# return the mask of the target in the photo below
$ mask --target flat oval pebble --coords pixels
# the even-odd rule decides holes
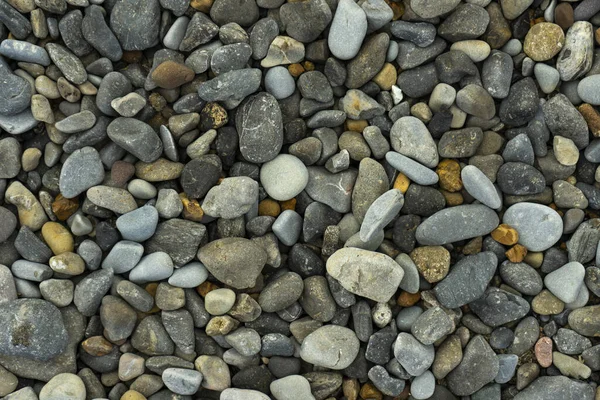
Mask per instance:
[[[272,198],[276,200],[283,201],[288,200],[298,195],[307,185],[309,176],[308,171],[303,163],[298,158],[291,155],[279,155],[274,159],[264,164],[261,170],[261,182],[267,193]]]
[[[416,234],[416,238],[421,244],[428,245],[441,245],[488,234],[499,225],[499,219],[495,212],[486,206],[482,205],[462,205],[437,212],[422,223],[417,229]]]
[[[519,243],[527,248],[531,251],[543,251],[549,248],[559,240],[563,231],[563,222],[557,212],[544,205],[525,202],[513,205],[505,211],[502,222],[516,229],[519,234]]]

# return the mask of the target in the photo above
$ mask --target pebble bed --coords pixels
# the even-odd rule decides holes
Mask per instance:
[[[600,400],[600,0],[161,0],[0,0],[0,399],[11,400]]]

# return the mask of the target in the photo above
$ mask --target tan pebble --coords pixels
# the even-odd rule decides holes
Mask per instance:
[[[6,189],[5,196],[5,200],[9,203],[14,205],[17,207],[20,224],[29,227],[33,232],[38,230],[49,220],[40,202],[36,198],[24,185],[17,181],[15,181]]]
[[[183,163],[173,162],[163,158],[161,158],[151,163],[145,163],[140,161],[135,164],[135,175],[139,178],[151,182],[158,182],[178,179],[181,175],[184,165]]]
[[[439,183],[441,188],[449,192],[457,192],[461,190],[463,185],[461,178],[461,171],[460,164],[455,160],[449,159],[445,159],[440,162],[437,167],[436,172],[439,177]]]
[[[565,303],[560,300],[549,291],[545,289],[535,296],[531,302],[532,308],[537,314],[544,315],[555,315],[561,313],[564,309]]]
[[[387,62],[372,80],[379,86],[381,90],[387,91],[391,90],[392,86],[396,83],[397,77],[397,73],[396,69],[393,64]]]
[[[123,394],[120,399],[121,400],[146,400],[146,397],[144,396],[140,393],[134,390],[129,390]]]
[[[415,104],[411,107],[410,111],[412,115],[425,123],[428,123],[431,119],[433,115],[431,110],[427,104],[423,102],[420,102]]]
[[[91,96],[96,95],[98,90],[91,82],[87,81],[82,84],[77,86],[79,87],[78,88],[83,95],[87,95]]]
[[[38,121],[45,122],[51,124],[55,123],[54,116],[52,111],[51,106],[47,98],[40,94],[34,94],[31,98],[31,110],[34,118]]]
[[[547,22],[543,22],[534,25],[528,32],[525,38],[523,50],[533,61],[540,62],[549,60],[559,53],[563,47],[565,42],[565,37],[563,29],[559,25]]]
[[[64,252],[60,254],[52,257],[51,256],[49,263],[50,267],[56,272],[61,274],[73,276],[79,275],[84,272],[85,268],[85,263],[81,257],[77,254],[72,252]]]
[[[27,172],[32,171],[37,168],[40,159],[42,155],[42,151],[37,148],[28,148],[23,152],[22,159],[22,166],[23,170]]]
[[[58,255],[65,252],[74,252],[74,242],[73,237],[67,228],[58,222],[46,222],[42,228],[42,236],[55,255]]]
[[[448,274],[450,263],[450,254],[448,250],[441,246],[424,246],[416,248],[410,253],[410,257],[416,265],[419,272],[429,283],[434,283],[440,281]]]
[[[519,244],[515,244],[512,248],[505,252],[505,254],[510,261],[514,263],[517,263],[523,261],[523,260],[527,254],[527,249],[526,247]]]
[[[239,325],[238,321],[229,316],[225,315],[226,316],[218,316],[211,319],[206,326],[206,335],[211,336],[226,335],[237,328]]]
[[[79,101],[81,97],[81,93],[79,89],[68,81],[63,77],[60,77],[57,81],[57,85],[59,93],[60,93],[62,98],[69,102],[74,103]]]
[[[578,107],[578,110],[584,118],[592,134],[596,137],[600,137],[600,114],[591,104],[584,103]]]

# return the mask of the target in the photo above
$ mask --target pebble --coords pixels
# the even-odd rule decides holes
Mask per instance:
[[[561,237],[563,229],[562,219],[555,211],[545,205],[524,202],[513,205],[506,210],[502,222],[516,229],[519,235],[519,243],[531,251],[542,251],[546,250],[556,243]]]
[[[39,394],[39,400],[57,400],[61,399],[68,400],[84,400],[86,397],[86,387],[80,377],[71,373],[62,373],[56,375],[43,386]]]
[[[397,120],[392,127],[390,134],[391,144],[394,150],[403,155],[412,158],[426,166],[432,168],[437,166],[439,159],[436,146],[430,133],[424,123],[415,117],[407,116]]]
[[[529,304],[523,298],[501,289],[489,288],[483,296],[474,302],[470,303],[470,307],[481,320],[485,324],[492,327],[496,327],[504,324],[508,322],[514,321],[526,315],[530,308]]]
[[[499,372],[499,360],[489,345],[482,336],[478,335],[471,339],[465,348],[463,358],[461,362],[447,377],[449,386],[453,393],[463,396],[471,395],[496,378]],[[477,360],[477,362],[471,362],[471,360]]]
[[[265,90],[272,95],[278,100],[284,99],[289,97],[295,92],[295,81],[287,69],[287,68],[281,66],[277,66],[268,70],[265,76]]]
[[[558,56],[556,67],[560,74],[562,81],[571,81],[581,77],[587,73],[590,69],[592,64],[593,40],[593,27],[589,22],[581,21],[577,21],[568,29],[565,40],[565,44]]]
[[[528,32],[524,42],[523,49],[530,58],[537,62],[543,62],[551,59],[559,53],[565,44],[565,36],[561,27],[555,24],[548,22],[542,22],[533,26]]]
[[[328,368],[338,370],[346,368],[353,362],[357,355],[359,350],[359,342],[354,332],[347,328],[333,325],[326,325],[309,334],[302,342],[300,353],[301,358],[305,361],[314,365]]]
[[[344,248],[336,251],[327,261],[327,272],[334,278],[339,281],[344,288],[349,291],[356,294],[379,302],[388,301],[396,291],[402,279],[404,273],[401,267],[392,259],[386,255],[366,250],[351,248]],[[386,281],[380,281],[378,276],[386,276]],[[353,273],[348,273],[348,267],[356,271]]]
[[[112,121],[107,128],[107,133],[110,139],[121,147],[137,157],[142,161],[149,163],[157,160],[162,153],[163,147],[159,137],[156,133],[150,126],[143,122],[135,119],[120,117]]]
[[[150,238],[155,233],[159,218],[158,211],[153,206],[145,206],[120,216],[116,221],[116,225],[123,239],[131,241],[142,242]]]
[[[210,243],[199,250],[198,255],[199,259],[213,276],[223,282],[238,289],[252,287],[265,264],[267,256],[263,249],[253,242],[242,238],[224,238]]]
[[[73,198],[84,192],[88,189],[101,183],[104,178],[104,168],[101,162],[99,153],[93,147],[86,147],[74,151],[68,158],[63,165],[61,172],[59,183],[60,191],[63,196],[67,198]]]
[[[296,197],[307,186],[309,178],[309,174],[304,164],[297,158],[291,155],[279,155],[274,159],[264,164],[261,169],[260,178],[263,186],[270,197],[276,200],[283,201]]]
[[[394,355],[397,360],[406,371],[409,374],[413,376],[421,376],[433,363],[435,354],[433,345],[425,345],[421,343],[413,336],[411,334],[402,332],[403,333],[399,333],[393,347]]]
[[[391,151],[385,154],[386,159],[393,167],[401,172],[414,182],[423,185],[432,185],[438,182],[439,178],[435,173],[423,165],[401,154]]]
[[[341,60],[349,60],[355,57],[358,53],[367,32],[367,16],[362,8],[352,1],[345,0],[341,0],[333,17],[328,36],[328,45],[331,52],[335,57]]]
[[[271,382],[270,387],[271,394],[278,400],[292,400],[296,398],[295,396],[300,396],[302,399],[311,400],[315,399],[311,392],[310,384],[307,379],[300,375],[290,375]]]
[[[236,115],[236,127],[238,131],[240,150],[242,154],[248,161],[264,163],[273,159],[279,152],[281,148],[283,140],[283,130],[281,112],[275,98],[271,95],[265,92],[261,92],[247,101]]]
[[[594,105],[600,105],[600,97],[598,96],[597,89],[600,82],[598,76],[592,75],[582,79],[577,86],[577,92],[580,98],[586,103]]]
[[[392,219],[396,216],[402,207],[404,202],[404,197],[400,191],[396,189],[391,189],[391,190],[383,194],[373,202],[367,211],[363,220],[360,231],[360,239],[366,242],[373,238],[376,233],[381,230],[390,223]]]
[[[470,165],[465,167],[461,171],[461,177],[464,186],[468,193],[476,199],[480,201],[487,206],[493,209],[497,209],[502,206],[502,201],[496,189],[491,181],[486,177],[484,173],[475,166]]]
[[[140,262],[131,270],[129,277],[130,280],[135,283],[142,283],[161,280],[169,278],[173,272],[173,262],[167,253],[161,252],[155,252],[141,258]]]
[[[67,345],[67,333],[59,309],[45,300],[35,299],[19,299],[13,301],[0,304],[0,319],[5,327],[0,336],[0,354],[23,357],[41,362],[48,361],[63,352]],[[27,334],[25,338],[22,333],[25,328]]]
[[[258,200],[258,183],[252,179],[247,177],[231,177],[223,179],[219,185],[214,187],[209,190],[205,197],[202,207],[205,213],[210,216],[230,219],[245,215]]]
[[[575,261],[573,261],[550,273],[544,279],[545,286],[557,297],[563,302],[568,303],[575,301],[582,285],[585,274],[585,270],[581,264]]]
[[[499,221],[494,212],[488,207],[481,205],[464,205],[442,210],[430,217],[417,228],[416,234],[416,238],[419,243],[426,245],[440,245],[484,235],[489,233],[498,225]],[[456,229],[459,225],[462,229]]]

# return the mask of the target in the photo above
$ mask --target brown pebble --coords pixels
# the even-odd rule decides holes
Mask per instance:
[[[600,44],[600,28],[598,28],[595,33],[595,38],[597,43]]]
[[[292,64],[291,63],[288,67],[288,70],[293,77],[299,77],[302,73],[306,72],[305,71],[304,67],[300,64],[296,63]]]
[[[496,241],[504,245],[512,246],[517,243],[519,238],[518,233],[515,229],[510,226],[506,224],[501,224],[493,231],[491,233],[492,238]]]
[[[403,291],[400,295],[397,300],[397,304],[402,307],[409,307],[414,305],[420,300],[421,296],[419,292],[418,292],[414,294],[408,293],[410,292]]]
[[[574,15],[572,6],[568,3],[563,2],[558,5],[555,9],[555,21],[557,25],[566,30],[573,25],[574,21]]]
[[[143,55],[142,51],[136,50],[132,51],[124,51],[123,53],[122,60],[129,64],[139,63],[142,59]]]
[[[214,0],[191,0],[190,5],[193,8],[206,14],[208,14],[213,4]]]
[[[552,363],[552,351],[553,345],[551,339],[547,337],[541,337],[535,345],[534,350],[536,358],[541,367],[545,368],[549,367]]]
[[[64,221],[68,219],[72,215],[76,212],[79,206],[79,202],[77,198],[68,199],[63,197],[62,194],[58,194],[53,203],[52,204],[52,210],[55,215],[60,221]]]
[[[383,398],[383,394],[370,382],[363,385],[360,391],[360,395],[362,399],[369,400],[382,400]]]
[[[260,202],[258,208],[258,212],[259,216],[267,216],[276,217],[280,214],[281,210],[279,203],[271,199],[265,199]]]
[[[185,193],[180,193],[179,196],[182,202],[183,206],[183,215],[184,219],[196,222],[200,222],[204,216],[204,212],[201,207],[199,203],[196,199],[189,199]]]
[[[151,78],[157,86],[166,89],[173,89],[193,80],[195,76],[195,74],[193,70],[185,65],[171,60],[167,60],[159,65],[152,73]]]
[[[98,357],[103,356],[108,354],[112,351],[113,347],[112,343],[111,343],[102,336],[94,336],[84,340],[81,345],[84,351],[90,355]]]
[[[480,236],[471,240],[463,247],[462,252],[463,254],[467,255],[471,255],[480,253],[482,249],[483,240],[484,239]]]
[[[600,137],[600,114],[591,104],[584,103],[578,107],[578,110],[584,118],[590,130],[595,137]],[[596,34],[598,40],[598,30]]]
[[[292,198],[292,199],[280,202],[281,211],[290,210],[295,210],[297,200],[294,198]]]
[[[111,180],[111,186],[122,188],[125,188],[129,180],[134,176],[135,172],[135,168],[133,164],[124,161],[118,160],[112,165],[110,178]]]
[[[519,244],[515,244],[512,248],[505,252],[505,254],[510,261],[514,263],[522,262],[525,257],[527,254],[527,248]]]
[[[196,288],[197,293],[203,297],[204,297],[211,291],[219,288],[220,287],[211,282],[207,281],[205,281]]]

